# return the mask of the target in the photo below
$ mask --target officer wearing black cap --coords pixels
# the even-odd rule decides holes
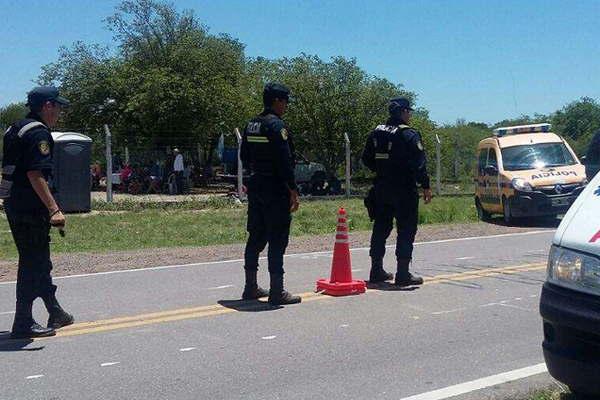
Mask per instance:
[[[54,335],[56,329],[73,323],[73,317],[62,309],[55,296],[56,288],[51,279],[52,264],[50,259],[49,232],[51,226],[65,228],[65,218],[52,195],[47,182],[51,178],[53,166],[52,154],[54,143],[49,130],[56,125],[63,107],[69,106],[69,102],[61,96],[55,87],[46,86],[33,89],[28,95],[27,105],[31,111],[25,118],[11,125],[4,135],[3,144],[2,179],[0,183],[0,199],[4,199],[4,208],[19,255],[18,275],[16,289],[16,310],[12,333],[12,338],[28,338]],[[47,329],[36,323],[32,316],[32,304],[37,297],[42,297],[49,314]]]
[[[298,209],[298,195],[294,172],[295,163],[292,139],[284,123],[281,118],[286,111],[289,99],[289,89],[282,84],[270,83],[264,87],[263,97],[264,111],[249,122],[244,130],[241,148],[241,158],[244,168],[252,173],[247,184],[248,204],[248,215],[247,228],[249,235],[245,250],[245,288],[241,298],[248,300],[267,296],[270,304],[275,305],[301,303],[301,297],[292,295],[284,289],[283,257],[288,243],[292,213]],[[268,243],[268,268],[270,275],[270,289],[268,293],[257,285],[258,256]]]
[[[378,126],[369,134],[362,157],[363,164],[376,173],[374,186],[371,192],[374,198],[372,212],[374,220],[370,251],[372,264],[370,275],[370,282],[381,282],[393,279],[393,275],[384,271],[383,262],[386,241],[393,227],[393,220],[396,219],[397,233],[396,251],[397,269],[394,284],[398,286],[420,285],[424,280],[409,273],[409,266],[412,258],[413,244],[417,230],[419,198],[417,184],[422,187],[425,203],[429,203],[432,197],[426,165],[426,158],[420,134],[409,126],[412,109],[407,98],[393,98],[389,104],[389,118],[385,124]]]

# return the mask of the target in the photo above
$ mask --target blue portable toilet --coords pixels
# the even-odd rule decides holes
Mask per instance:
[[[52,136],[55,143],[53,153],[54,167],[52,181],[50,185],[59,207],[65,212],[89,212],[91,209],[91,176],[90,172],[92,139],[82,134],[74,132],[52,132]]]

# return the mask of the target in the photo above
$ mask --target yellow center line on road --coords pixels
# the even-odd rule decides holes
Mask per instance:
[[[233,301],[230,306],[218,304],[212,305],[177,309],[95,321],[79,323],[60,329],[55,337],[64,337],[111,331],[161,323],[208,317],[238,312],[253,311],[271,308],[266,302],[253,302]],[[439,284],[457,281],[471,280],[502,275],[513,275],[518,273],[541,270],[546,268],[546,263],[536,263],[504,267],[473,270],[451,274],[438,275],[425,279],[424,285]],[[320,300],[334,299],[334,297],[323,295],[313,292],[300,293],[303,302],[308,302]],[[39,338],[34,340],[44,340],[52,338]]]

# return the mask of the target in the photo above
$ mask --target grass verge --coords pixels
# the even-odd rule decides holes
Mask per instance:
[[[83,215],[71,215],[67,217],[67,237],[61,238],[53,229],[52,236],[52,251],[56,253],[69,252],[100,252],[149,248],[181,246],[202,246],[220,244],[240,243],[246,240],[246,205],[236,205],[225,199],[214,202],[187,202],[177,205],[143,205],[129,204],[129,211],[110,212],[114,206],[106,205],[105,212]],[[327,234],[335,231],[337,212],[338,207],[345,207],[349,214],[350,229],[354,231],[370,230],[372,226],[361,199],[340,199],[334,200],[305,201],[298,212],[293,215],[292,236]],[[421,204],[419,219],[421,224],[473,222],[477,220],[472,196],[451,198],[435,198],[429,206]],[[4,215],[0,213],[0,259],[12,258],[16,257],[16,250]]]

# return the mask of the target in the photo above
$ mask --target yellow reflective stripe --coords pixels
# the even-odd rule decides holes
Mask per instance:
[[[269,143],[269,141],[267,137],[261,136],[247,136],[247,139],[249,143]]]
[[[375,159],[389,159],[389,154],[385,153],[376,153],[375,155]]]

